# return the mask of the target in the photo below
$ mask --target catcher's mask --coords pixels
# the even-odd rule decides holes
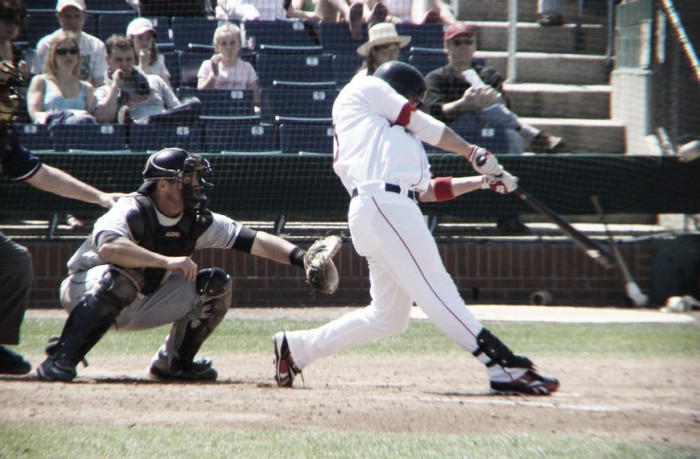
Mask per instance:
[[[386,82],[397,92],[406,98],[417,106],[424,104],[422,98],[426,90],[426,84],[423,75],[414,67],[401,61],[388,61],[378,67],[373,76],[380,78]]]
[[[150,156],[146,164],[143,174],[145,180],[151,181],[163,178],[176,180],[178,187],[182,192],[184,204],[188,209],[198,214],[204,211],[208,202],[208,194],[214,186],[209,181],[213,175],[210,163],[204,158],[180,148],[166,148]]]

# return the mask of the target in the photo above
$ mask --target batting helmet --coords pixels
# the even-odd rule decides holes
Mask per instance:
[[[151,155],[148,159],[143,172],[144,179],[148,181],[164,178],[177,180],[178,186],[182,191],[185,204],[188,208],[198,213],[204,210],[208,202],[207,193],[213,188],[213,184],[206,181],[213,175],[210,163],[204,158],[180,148],[166,148]]]
[[[426,84],[422,74],[414,67],[401,61],[389,61],[379,66],[373,75],[385,81],[395,90],[400,94],[410,100],[412,98],[420,104],[422,104],[422,97],[426,90]]]

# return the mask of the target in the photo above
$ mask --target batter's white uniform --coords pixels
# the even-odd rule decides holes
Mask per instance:
[[[69,312],[78,304],[85,294],[96,286],[109,265],[97,253],[99,246],[111,236],[121,236],[133,241],[126,217],[128,212],[137,208],[136,200],[131,195],[122,198],[105,214],[96,221],[91,237],[86,240],[68,262],[69,276],[61,283],[60,296],[62,306]],[[140,294],[135,301],[121,311],[114,326],[122,330],[136,330],[147,329],[173,323],[187,316],[191,313],[196,313],[195,303],[199,297],[195,293],[195,282],[186,280],[182,275],[172,272],[167,272],[159,288],[147,296]],[[241,230],[242,226],[228,217],[217,213],[212,213],[214,217],[212,225],[197,239],[196,249],[209,248],[231,248]],[[170,218],[158,212],[154,205],[160,223],[167,227],[177,224],[178,218]]]
[[[316,329],[286,332],[287,343],[296,366],[301,370],[317,359],[331,355],[343,349],[405,331],[408,327],[412,302],[416,303],[442,331],[465,350],[473,352],[477,349],[476,338],[483,327],[466,307],[450,275],[444,266],[433,237],[429,231],[417,203],[408,197],[408,191],[426,191],[430,181],[429,164],[421,141],[434,145],[439,142],[444,129],[444,124],[410,106],[409,102],[381,79],[374,77],[353,79],[338,95],[333,108],[333,117],[336,134],[334,169],[350,195],[357,194],[350,202],[348,217],[354,247],[360,255],[366,257],[369,264],[371,304]],[[490,381],[509,381],[522,375],[524,369],[505,369],[497,365],[488,369]],[[398,185],[400,193],[386,191],[386,184]],[[478,359],[485,363],[490,360],[482,353]]]

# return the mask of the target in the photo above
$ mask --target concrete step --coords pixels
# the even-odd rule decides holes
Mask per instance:
[[[516,82],[529,83],[542,83],[588,85],[594,85],[609,84],[608,62],[605,56],[594,55],[558,54],[524,52],[516,54],[517,72]],[[507,53],[500,51],[477,51],[474,56],[486,59],[487,65],[494,67],[513,81],[512,75],[507,75]]]
[[[521,117],[575,118],[590,119],[606,119],[610,117],[610,105],[611,87],[607,85],[568,85],[528,83],[524,84],[517,84],[505,83],[504,90],[510,104],[512,111]]]
[[[575,153],[616,153],[625,154],[625,126],[620,122],[607,119],[576,119],[554,118],[526,118],[519,118],[524,123],[532,125],[549,133],[563,137],[566,141],[565,151]]]
[[[517,41],[517,51],[524,52],[568,53],[605,55],[607,50],[607,28],[598,24],[584,24],[579,27],[572,25],[565,25],[561,27],[541,27],[535,23],[519,22],[516,29]],[[509,37],[509,23],[502,21],[488,21],[486,22],[477,22],[478,32],[478,49],[486,51],[506,51]]]
[[[477,21],[508,21],[509,0],[491,0],[487,1],[471,0],[456,0],[455,9],[458,18],[462,21],[472,22]],[[600,11],[593,10],[590,6],[595,2],[587,1],[585,2],[589,7],[583,8],[582,23],[593,24],[607,24],[606,0],[597,0],[604,5],[596,8]],[[525,22],[536,22],[537,16],[537,0],[518,0],[518,20]],[[564,0],[564,19],[566,23],[573,24],[577,22],[579,0]]]

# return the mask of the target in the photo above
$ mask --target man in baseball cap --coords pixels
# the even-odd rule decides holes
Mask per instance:
[[[476,27],[472,24],[461,22],[456,22],[447,26],[444,33],[444,38],[443,45],[446,46],[449,41],[454,39],[460,37],[474,38],[476,33]]]
[[[79,47],[82,60],[81,79],[90,81],[96,87],[102,84],[106,70],[105,49],[104,43],[98,38],[88,34],[83,31],[86,19],[86,6],[84,0],[58,0],[56,7],[56,16],[61,28],[45,36],[37,43],[36,52],[30,70],[33,75],[43,73],[44,64],[49,53],[50,46],[53,39],[61,30],[80,34]]]

